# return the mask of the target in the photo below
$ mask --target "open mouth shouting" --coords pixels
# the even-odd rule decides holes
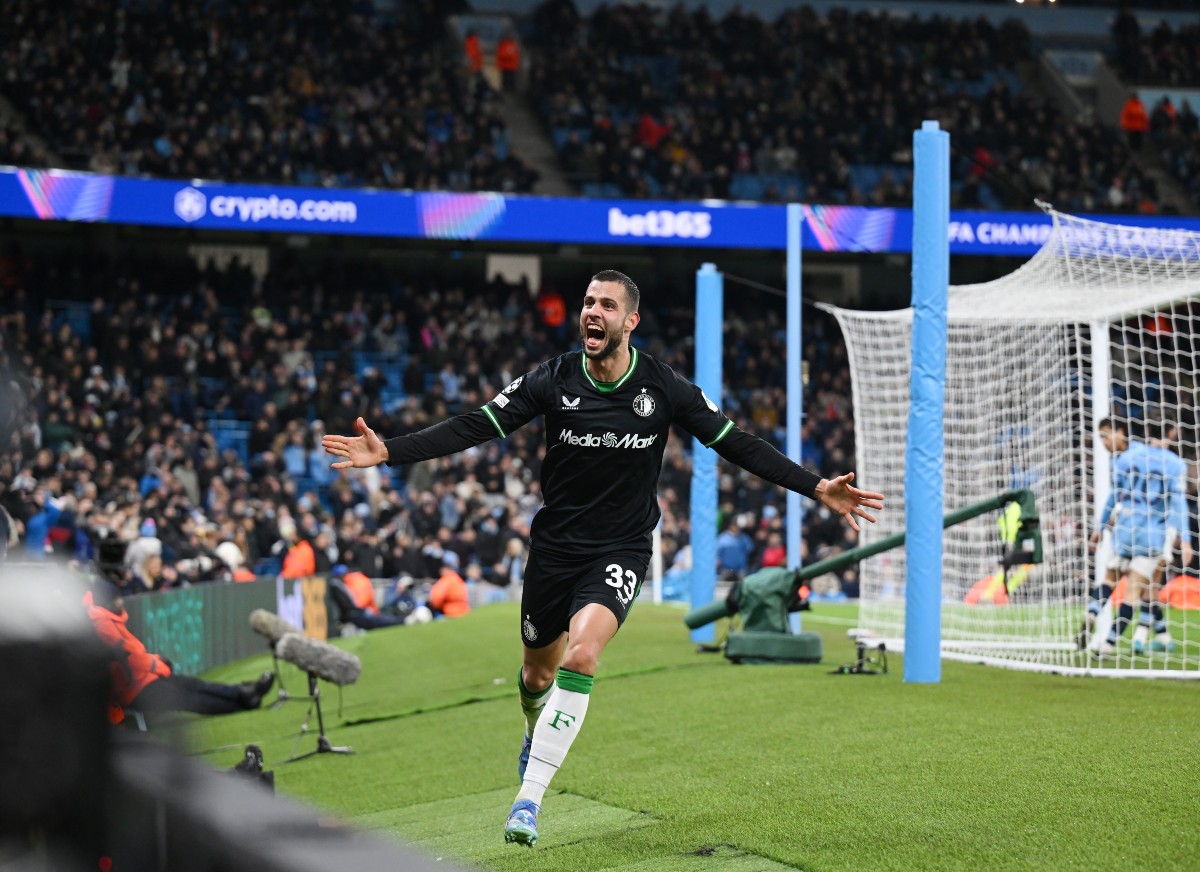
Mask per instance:
[[[586,325],[584,331],[584,346],[589,355],[594,355],[599,353],[603,350],[606,337],[606,333],[602,324],[598,322],[593,322]]]

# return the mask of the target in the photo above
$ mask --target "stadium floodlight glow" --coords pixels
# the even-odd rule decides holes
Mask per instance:
[[[1192,465],[1200,458],[1200,423],[1197,419],[1197,356],[1200,345],[1200,233],[1107,224],[1050,211],[1055,227],[1041,250],[1016,271],[992,282],[950,288],[944,420],[946,512],[952,511],[1002,490],[1025,486],[1036,494],[1046,559],[1040,566],[1018,568],[998,585],[999,513],[948,529],[943,538],[941,656],[1006,667],[1063,674],[1200,679],[1200,614],[1194,568],[1182,572],[1176,555],[1168,564],[1156,600],[1162,603],[1173,640],[1170,650],[1135,649],[1130,626],[1110,657],[1101,660],[1075,645],[1095,574],[1107,565],[1107,555],[1089,553],[1088,540],[1109,487],[1108,459],[1096,434],[1098,420],[1110,416],[1128,424],[1133,440],[1145,437],[1145,422],[1161,419],[1182,425],[1176,451]],[[909,395],[912,311],[866,312],[822,306],[836,315],[845,335],[852,374],[858,476],[888,495],[888,511],[863,529],[860,545],[900,532],[905,514],[903,450]],[[864,560],[859,623],[895,650],[903,641],[905,622],[905,558],[899,551]],[[1189,498],[1189,527],[1196,528],[1196,504]]]

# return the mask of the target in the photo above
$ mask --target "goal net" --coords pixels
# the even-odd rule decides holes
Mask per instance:
[[[1177,424],[1180,437],[1172,447],[1187,464],[1185,488],[1189,535],[1196,542],[1197,408],[1200,392],[1200,234],[1111,225],[1052,212],[1053,228],[1040,251],[1013,273],[990,283],[950,288],[945,409],[944,509],[947,513],[1014,488],[1030,487],[1038,498],[1045,562],[1002,572],[999,512],[945,530],[942,572],[942,656],[1017,668],[1075,674],[1200,678],[1200,592],[1195,560],[1185,567],[1177,548],[1162,567],[1160,583],[1110,650],[1079,649],[1076,637],[1084,621],[1091,588],[1109,563],[1112,538],[1106,534],[1094,555],[1088,541],[1112,484],[1112,460],[1097,434],[1097,422],[1108,416],[1127,427],[1131,443],[1146,441],[1157,421]],[[905,434],[908,420],[912,311],[866,312],[830,307],[845,332],[853,382],[858,482],[888,495],[888,507],[875,525],[864,525],[862,545],[904,530]],[[895,648],[902,646],[905,621],[905,550],[895,549],[864,561],[861,570],[860,626]],[[1148,622],[1166,621],[1171,637],[1137,631],[1143,611]]]

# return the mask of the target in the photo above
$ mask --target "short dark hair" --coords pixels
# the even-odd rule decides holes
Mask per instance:
[[[1105,417],[1100,420],[1097,425],[1097,429],[1104,429],[1106,428],[1121,432],[1128,432],[1125,424],[1110,417]]]
[[[628,275],[616,270],[607,269],[599,272],[592,277],[592,281],[620,283],[624,288],[627,298],[627,311],[634,312],[638,311],[640,303],[640,291],[636,283]]]

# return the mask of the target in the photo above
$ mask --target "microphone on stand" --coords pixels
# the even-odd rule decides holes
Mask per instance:
[[[272,655],[277,684],[277,698],[270,708],[275,709],[292,698],[284,685],[275,646],[286,634],[302,634],[301,630],[272,612],[262,609],[254,609],[249,616],[249,622],[252,630],[265,638]]]
[[[347,746],[333,746],[325,735],[318,683],[318,679],[323,679],[340,687],[355,683],[361,674],[361,661],[357,656],[346,652],[326,642],[312,639],[296,633],[288,633],[281,638],[275,648],[278,658],[295,665],[308,674],[309,696],[312,702],[309,712],[315,707],[318,719],[319,733],[316,750],[293,757],[287,762],[291,762],[322,753],[353,754],[353,750]],[[301,732],[307,727],[308,718],[307,714]]]

